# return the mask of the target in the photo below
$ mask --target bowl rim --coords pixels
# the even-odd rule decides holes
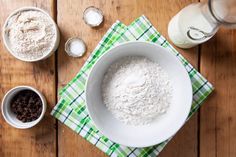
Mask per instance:
[[[45,59],[49,57],[55,52],[59,45],[60,37],[59,29],[58,28],[55,22],[49,14],[44,10],[40,8],[32,6],[25,6],[27,7],[23,7],[13,10],[7,17],[2,28],[2,36],[4,45],[9,53],[16,58],[22,61],[29,62],[36,62]],[[55,31],[55,36],[56,34],[55,40],[51,49],[46,54],[39,58],[35,59],[28,59],[21,57],[17,56],[10,47],[9,43],[6,40],[6,34],[5,36],[6,27],[10,18],[19,12],[23,11],[27,11],[28,10],[32,10],[39,11],[46,15],[52,23]]]
[[[42,93],[33,87],[24,85],[20,85],[22,86],[17,86],[13,88],[12,88],[9,90],[7,92],[4,96],[1,103],[1,110],[3,117],[8,124],[15,128],[20,129],[26,129],[31,128],[38,124],[43,118],[45,114],[47,107],[47,103],[45,98]],[[34,92],[39,96],[41,101],[42,101],[42,111],[40,115],[36,120],[30,122],[35,122],[30,124],[24,123],[28,125],[26,126],[19,126],[14,124],[9,120],[8,119],[4,110],[5,106],[10,104],[5,103],[7,102],[6,101],[7,96],[10,96],[9,100],[10,99],[12,99],[12,96],[10,95],[13,91],[20,89],[19,90],[19,91],[26,90],[26,89],[30,90]]]
[[[90,70],[88,74],[88,77],[85,84],[85,102],[88,113],[93,123],[99,131],[100,132],[110,140],[116,143],[130,147],[134,147],[141,148],[153,146],[160,143],[165,141],[174,136],[182,127],[185,123],[191,110],[193,95],[191,79],[190,78],[186,68],[184,66],[182,62],[177,58],[175,59],[183,66],[181,66],[184,70],[185,75],[189,76],[187,77],[186,77],[188,81],[186,83],[189,88],[189,91],[190,89],[191,93],[189,93],[189,103],[188,114],[185,115],[185,120],[181,122],[181,124],[178,128],[174,133],[164,140],[160,142],[161,141],[154,140],[148,144],[140,144],[132,145],[119,142],[118,142],[108,135],[101,129],[101,127],[96,124],[95,124],[93,115],[91,113],[89,110],[89,108],[87,102],[87,89],[89,80],[91,79],[90,74],[92,73],[95,66],[104,56],[112,52],[110,51],[124,45],[128,44],[132,44],[139,43],[149,44],[153,46],[156,46],[162,49],[173,56],[174,57],[176,57],[176,55],[165,48],[155,43],[147,41],[126,41],[128,42],[120,43],[114,46],[107,50],[106,51],[104,54],[102,54],[94,64]]]

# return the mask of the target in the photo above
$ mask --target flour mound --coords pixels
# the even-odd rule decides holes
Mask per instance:
[[[56,31],[53,23],[48,16],[40,11],[28,10],[24,11],[22,11],[12,16],[7,23],[6,32],[8,36],[9,43],[12,50],[17,56],[27,59],[37,59],[46,55],[52,48],[55,42],[56,38]]]
[[[151,123],[154,119],[163,114],[166,113],[172,98],[172,87],[169,80],[167,73],[156,63],[144,57],[137,57],[131,56],[129,57],[125,57],[119,60],[110,66],[104,77],[102,85],[102,92],[103,100],[106,106],[112,113],[118,119],[126,124],[135,125],[143,125]]]

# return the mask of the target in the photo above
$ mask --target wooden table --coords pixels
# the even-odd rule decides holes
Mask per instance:
[[[146,15],[157,29],[167,38],[167,28],[168,22],[172,16],[176,14],[180,9],[189,4],[195,2],[199,2],[196,0],[101,0],[46,0],[0,0],[0,24],[2,26],[6,18],[14,9],[25,6],[34,6],[39,7],[47,11],[55,20],[59,27],[61,34],[61,39],[60,46],[57,52],[47,60],[36,63],[28,63],[22,62],[12,57],[6,50],[3,45],[2,39],[0,39],[0,100],[9,89],[18,85],[29,85],[37,88],[46,96],[48,103],[48,107],[46,115],[43,121],[34,128],[26,130],[20,130],[10,127],[3,119],[2,114],[0,117],[0,157],[50,157],[99,156],[105,156],[105,154],[65,126],[58,122],[49,114],[58,99],[57,95],[58,89],[66,85],[77,73],[91,52],[95,47],[108,28],[118,19],[127,24],[142,14]],[[177,49],[215,86],[214,94],[211,95],[201,108],[199,112],[192,117],[161,153],[160,157],[236,157],[236,45],[236,31],[231,30],[221,29],[213,39],[206,43],[198,47],[187,50]],[[67,39],[73,36],[78,36],[84,39],[87,44],[88,51],[83,58],[75,58],[68,57],[64,51],[64,44]],[[84,9],[92,5],[101,8],[105,15],[105,21],[102,27],[95,29],[89,28],[82,20],[82,14]]]

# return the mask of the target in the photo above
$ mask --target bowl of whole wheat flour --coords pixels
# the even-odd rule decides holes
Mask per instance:
[[[23,61],[29,62],[33,62],[45,59],[52,55],[56,50],[58,48],[60,37],[59,31],[55,23],[48,13],[43,10],[39,8],[33,7],[25,7],[18,9],[11,13],[8,17],[3,27],[3,31],[2,33],[4,44],[8,51],[16,58]]]
[[[148,147],[162,142],[173,136],[179,130],[186,120],[191,108],[192,100],[192,85],[188,74],[185,68],[179,60],[173,53],[162,47],[154,43],[134,41],[121,44],[109,50],[99,58],[90,71],[85,90],[86,96],[86,106],[90,116],[94,123],[101,133],[113,141],[126,146],[135,147]]]

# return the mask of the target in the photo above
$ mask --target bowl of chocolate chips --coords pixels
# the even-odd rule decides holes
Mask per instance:
[[[2,101],[2,114],[7,123],[16,128],[23,129],[31,128],[40,122],[44,115],[46,110],[46,101],[44,97],[41,92],[34,88],[29,86],[17,86],[7,92]]]

